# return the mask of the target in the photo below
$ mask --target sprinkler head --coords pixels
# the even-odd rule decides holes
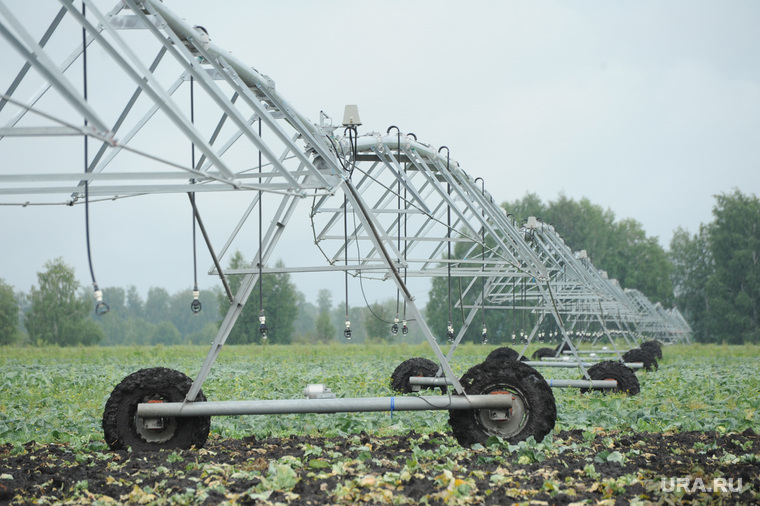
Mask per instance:
[[[398,322],[399,324],[399,319],[397,315],[394,319],[394,321],[391,327],[391,332],[393,335],[397,335],[398,333],[399,327]]]
[[[266,319],[263,309],[260,314],[259,319],[260,324],[259,331],[261,335],[262,340],[266,340],[268,337],[267,332],[268,334],[268,329],[266,323]]]
[[[199,291],[196,286],[193,291],[192,293],[193,297],[193,301],[191,303],[191,310],[194,314],[198,314],[201,310],[202,306],[199,300]]]
[[[351,331],[349,318],[348,320],[347,318],[345,321],[345,328],[343,333],[345,338],[348,340],[351,340],[352,331]]]
[[[97,283],[94,287],[94,295],[96,302],[95,311],[96,315],[101,316],[109,312],[110,310],[109,306],[103,301],[103,296],[102,291],[98,288]]]

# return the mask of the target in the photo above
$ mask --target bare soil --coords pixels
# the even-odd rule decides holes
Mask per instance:
[[[147,453],[105,450],[104,445],[75,450],[69,445],[27,443],[22,447],[0,446],[0,504],[110,502],[164,504],[215,504],[225,502],[244,504],[292,503],[297,504],[385,503],[474,504],[631,504],[760,504],[760,438],[750,428],[740,434],[599,432],[561,431],[548,443],[510,447],[504,444],[470,450],[459,447],[449,435],[437,433],[423,435],[413,432],[399,436],[379,437],[363,433],[345,438],[292,436],[288,438],[225,440],[211,438],[202,449]],[[731,489],[720,490],[722,483]]]

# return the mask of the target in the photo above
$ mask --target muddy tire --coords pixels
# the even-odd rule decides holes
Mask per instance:
[[[518,360],[519,354],[517,351],[508,347],[501,347],[495,349],[486,357],[485,361],[490,361],[497,360],[495,361],[512,360]]]
[[[647,349],[636,348],[628,351],[622,355],[623,360],[627,362],[643,362],[643,369],[647,371],[654,371],[658,369],[658,363],[656,358],[652,352]]]
[[[556,347],[554,351],[556,356],[561,356],[564,352],[565,351],[572,351],[571,346],[565,341],[564,340],[561,344]]]
[[[428,359],[419,357],[415,357],[402,362],[394,371],[391,377],[391,390],[395,392],[406,394],[415,391],[409,383],[409,378],[413,376],[420,377],[434,377],[439,369],[439,365]],[[440,387],[442,394],[447,392],[447,386]]]
[[[497,436],[511,443],[515,443],[533,436],[536,441],[541,441],[554,427],[557,415],[555,400],[551,389],[541,374],[532,367],[515,360],[506,361],[487,361],[473,367],[462,377],[461,382],[466,394],[479,395],[500,392],[511,392],[514,398],[512,407],[505,418],[494,419],[492,409],[449,410],[449,421],[454,436],[461,446],[468,447],[478,443],[484,445],[490,437]]]
[[[590,390],[598,390],[604,393],[617,392],[621,392],[631,396],[639,393],[640,389],[639,382],[633,370],[627,367],[623,363],[612,361],[602,361],[590,367],[587,372],[591,380],[605,380],[612,379],[617,381],[618,387],[615,389],[602,388],[598,389],[592,389],[580,388],[581,393],[585,393]]]
[[[641,343],[640,348],[644,350],[650,351],[658,360],[663,358],[661,344],[659,341],[654,340],[652,341],[648,341]]]
[[[210,416],[160,418],[163,428],[149,428],[144,425],[145,420],[136,415],[137,405],[148,401],[177,402],[183,401],[192,384],[192,380],[184,374],[175,370],[160,367],[139,370],[123,379],[113,390],[106,404],[103,416],[103,426],[105,441],[112,450],[121,450],[130,448],[134,451],[153,451],[162,449],[201,448],[206,442],[210,428]],[[207,400],[201,391],[196,398],[196,402]]]
[[[531,357],[535,360],[540,360],[543,358],[555,357],[556,349],[545,347],[546,348],[541,348],[535,351]]]

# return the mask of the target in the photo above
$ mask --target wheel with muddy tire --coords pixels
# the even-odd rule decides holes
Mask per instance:
[[[555,357],[556,350],[552,348],[544,347],[546,348],[541,348],[535,351],[532,356],[533,360],[540,360],[543,358]]]
[[[491,361],[495,360],[499,361],[504,360],[518,360],[519,354],[517,351],[508,347],[500,347],[495,349],[486,357],[485,361]]]
[[[510,393],[514,396],[510,410],[486,409],[449,410],[449,421],[454,436],[462,446],[468,447],[477,443],[485,445],[489,437],[496,436],[511,443],[515,443],[533,436],[536,441],[541,441],[554,427],[557,415],[555,401],[552,390],[543,377],[536,369],[515,360],[487,361],[477,365],[468,370],[461,380],[465,393],[472,395],[481,395]]]
[[[649,371],[654,371],[658,369],[658,363],[654,354],[649,349],[633,348],[621,356],[625,362],[642,362],[644,370]]]
[[[639,347],[644,350],[650,351],[658,360],[663,358],[662,349],[662,344],[656,340],[646,341],[642,343]]]
[[[137,407],[140,403],[163,402],[183,402],[192,384],[192,380],[183,373],[171,369],[158,367],[143,369],[131,374],[122,380],[113,390],[106,404],[103,416],[103,428],[106,442],[112,450],[131,449],[135,451],[151,451],[163,449],[189,448],[193,447],[200,448],[205,444],[210,430],[210,416],[188,417],[168,417],[152,419],[143,419],[137,415]],[[201,391],[196,398],[195,402],[206,401],[205,397]]]
[[[640,389],[639,382],[633,370],[629,368],[622,363],[613,361],[604,361],[591,366],[587,371],[590,379],[595,380],[613,380],[617,381],[617,388],[613,389],[604,388],[594,389],[580,388],[581,394],[591,390],[598,390],[604,393],[615,392],[622,392],[628,395],[635,395],[639,393]]]
[[[409,382],[409,378],[413,376],[418,377],[435,377],[440,366],[428,358],[416,357],[402,362],[393,372],[391,378],[391,390],[395,392],[404,393],[410,393],[421,390],[419,388],[415,389]],[[441,392],[446,393],[448,388],[445,386],[440,386]]]

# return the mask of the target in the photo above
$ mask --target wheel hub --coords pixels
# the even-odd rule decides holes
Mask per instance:
[[[512,395],[512,406],[508,409],[483,409],[477,410],[476,418],[482,427],[489,433],[497,435],[501,437],[507,438],[520,432],[525,422],[527,413],[526,406],[521,396],[509,391],[500,390],[496,390],[488,393],[495,395],[500,394]]]
[[[512,413],[512,409],[510,408],[508,409],[489,409],[488,414],[489,418],[494,422],[505,422],[511,417]],[[492,395],[496,395],[498,394],[505,395],[511,395],[511,392],[507,391],[494,391],[489,393]],[[516,396],[512,395],[513,402]]]
[[[171,439],[174,434],[177,427],[177,423],[175,418],[151,418],[145,419],[136,416],[135,423],[136,432],[147,442],[152,443],[162,443]]]
[[[175,432],[177,427],[177,422],[175,417],[143,418],[135,415],[135,427],[136,431],[144,441],[151,443],[162,443],[171,439]],[[161,403],[164,401],[152,399],[146,401],[149,403]]]

